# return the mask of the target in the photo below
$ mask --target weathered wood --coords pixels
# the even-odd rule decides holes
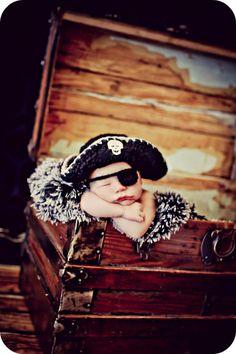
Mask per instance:
[[[213,292],[219,294],[227,291],[228,294],[234,296],[236,289],[236,273],[232,271],[230,272],[226,271],[220,272],[205,270],[200,271],[180,270],[170,268],[156,267],[154,264],[153,267],[145,267],[146,262],[143,262],[142,266],[138,267],[126,266],[127,267],[115,266],[71,265],[65,266],[64,274],[62,278],[66,290],[80,291],[82,289],[98,289],[144,291],[158,291],[191,292],[194,288],[194,292]],[[71,279],[68,280],[67,272]]]
[[[56,266],[52,264],[50,257],[46,256],[32,229],[29,229],[29,232],[27,240],[28,245],[29,249],[30,247],[31,253],[36,262],[39,269],[39,270],[44,277],[48,286],[49,290],[51,294],[57,303],[59,301],[61,292],[61,286],[59,276],[60,267],[58,263],[57,264],[57,268]]]
[[[154,315],[150,317],[143,315],[99,315],[89,314],[85,315],[77,314],[65,314],[56,320],[62,325],[58,326],[56,333],[77,335],[79,337],[85,335],[89,324],[90,336],[99,336],[104,337],[113,335],[127,337],[132,337],[139,333],[140,337],[144,337],[148,336],[161,334],[161,331],[165,332],[169,328],[171,331],[177,325],[181,325],[188,327],[190,331],[194,326],[198,325],[203,330],[212,326],[227,325],[235,325],[236,316],[229,317],[227,316],[208,316],[186,315]]]
[[[124,100],[136,104],[135,100],[140,100],[142,103],[157,106],[163,104],[168,109],[168,105],[172,105],[178,110],[179,105],[183,109],[190,110],[189,108],[201,110],[213,110],[223,112],[232,113],[236,113],[236,107],[235,100],[233,99],[209,95],[188,91],[181,90],[173,88],[151,84],[141,81],[136,81],[129,79],[114,76],[110,73],[106,75],[98,73],[92,73],[80,70],[78,72],[67,69],[62,69],[58,68],[55,74],[53,85],[57,86],[61,85],[66,86],[93,94],[108,95],[107,100],[112,99],[119,101],[119,98],[124,98]],[[75,59],[73,58],[70,60],[75,64]],[[71,63],[63,63],[68,66]]]
[[[128,291],[124,292],[120,291],[102,291],[97,291],[96,300],[93,305],[93,313],[102,315],[103,314],[140,314],[144,315],[165,314],[165,315],[172,314],[200,314],[204,298],[204,294],[195,293],[187,294],[180,292],[169,292],[167,291],[163,292],[153,291],[146,292],[134,291],[132,292]]]
[[[57,312],[59,304],[53,301],[53,299],[50,295],[45,281],[42,274],[40,274],[35,264],[32,256],[26,246],[25,248],[23,261],[22,263],[21,282],[21,286],[22,290],[25,295],[26,302],[29,308],[34,326],[35,330],[38,334],[40,343],[44,352],[49,354],[52,346],[53,338],[52,334],[53,330],[53,325]]]
[[[139,99],[137,100],[130,98],[104,95],[90,92],[75,90],[71,90],[64,87],[61,88],[53,88],[51,93],[50,106],[50,116],[60,116],[61,111],[67,111],[73,113],[78,112],[102,117],[106,116],[121,121],[119,122],[127,121],[137,122],[151,126],[164,126],[177,129],[179,128],[180,122],[184,130],[220,136],[231,137],[236,135],[236,130],[234,124],[236,115],[220,113],[215,115],[209,111],[203,112],[189,108],[184,109],[176,106],[176,109],[170,105],[160,104]]]
[[[81,144],[93,136],[107,132],[118,133],[141,137],[157,145],[166,157],[169,168],[169,175],[161,180],[153,183],[144,180],[144,188],[179,191],[188,201],[191,194],[211,216],[236,219],[234,194],[236,190],[235,182],[230,181],[235,152],[236,80],[234,72],[236,65],[228,59],[211,56],[209,47],[204,54],[195,52],[203,47],[189,46],[189,51],[180,47],[163,45],[157,37],[149,37],[148,32],[129,31],[129,27],[117,23],[105,28],[106,22],[81,17],[82,24],[75,23],[80,17],[71,17],[72,21],[62,21],[61,36],[56,54],[57,36],[54,23],[54,35],[50,36],[33,140],[38,147],[37,156],[65,157],[74,153],[78,154]],[[21,283],[45,354],[89,353],[93,354],[128,353],[199,354],[222,351],[234,336],[236,320],[235,250],[228,258],[211,256],[212,264],[207,264],[206,251],[201,252],[201,243],[205,235],[212,237],[210,231],[236,229],[235,222],[219,221],[189,221],[169,240],[162,240],[154,245],[147,260],[141,259],[134,248],[134,243],[105,222],[78,227],[77,223],[53,225],[39,220],[34,210],[28,207],[28,234],[22,266]],[[23,310],[22,298],[0,296],[0,307]],[[208,246],[214,250],[211,237]],[[225,230],[220,234],[229,237]],[[200,259],[204,253],[205,264]]]
[[[1,287],[0,289],[1,293],[7,293],[18,294],[20,293],[19,282],[19,278],[20,268],[19,266],[11,265],[0,265],[0,279]]]
[[[211,56],[201,54],[169,46],[164,46],[154,42],[146,42],[139,39],[135,39],[125,36],[117,36],[108,30],[99,30],[67,22],[63,24],[58,55],[58,62],[63,65],[96,73],[108,74],[120,78],[132,79],[136,82],[141,82],[159,84],[162,86],[177,88],[183,91],[190,91],[220,96],[231,97],[236,95],[234,69],[236,65],[234,62],[225,60]],[[75,82],[79,73],[77,72],[72,82]],[[229,77],[229,70],[233,75]]]
[[[156,182],[145,181],[144,186],[147,189],[153,192],[157,190],[160,192],[165,192],[171,190],[181,194],[187,200],[192,203],[194,203],[199,213],[206,216],[208,220],[236,220],[236,206],[235,201],[236,185],[235,181],[224,178],[218,178],[200,175],[196,176],[184,173],[170,173],[164,178]]]
[[[131,240],[120,234],[113,228],[111,224],[108,224],[106,231],[106,236],[103,249],[103,256],[101,262],[102,265],[113,265],[131,266],[136,267],[145,265],[145,267],[167,267],[179,269],[200,270],[224,270],[231,269],[233,272],[236,268],[236,264],[233,259],[229,259],[224,262],[212,264],[207,266],[202,262],[200,249],[201,241],[208,229],[235,228],[235,224],[233,222],[213,221],[197,221],[189,220],[178,232],[173,235],[170,240],[162,240],[156,243],[150,253],[148,260],[143,261],[133,249]]]
[[[104,354],[108,354],[113,353],[118,354],[122,353],[126,354],[133,353],[141,354],[145,352],[152,354],[160,353],[165,354],[178,354],[189,353],[196,354],[200,353],[207,354],[212,350],[216,353],[222,352],[229,347],[233,340],[233,332],[231,328],[231,332],[226,334],[226,336],[222,336],[222,328],[215,331],[215,335],[209,332],[198,334],[195,332],[189,339],[188,332],[187,335],[184,327],[179,329],[174,329],[174,336],[168,333],[166,338],[164,334],[162,337],[150,338],[125,338],[108,337],[104,338],[98,337],[92,337],[80,338],[76,340],[67,337],[59,339],[55,346],[54,351],[55,354],[74,353],[85,351],[89,353]],[[213,337],[217,335],[217,339]]]
[[[32,229],[34,229],[34,232],[37,232],[37,237],[43,248],[45,253],[49,257],[52,264],[57,264],[56,269],[59,264],[63,264],[65,258],[64,253],[64,249],[66,245],[67,241],[67,235],[69,231],[69,225],[60,223],[61,224],[56,225],[49,222],[43,222],[41,219],[37,218],[36,211],[34,208],[30,207],[30,203],[27,210],[28,216],[28,220],[30,224]],[[49,237],[45,238],[45,236],[46,235]]]
[[[50,86],[50,81],[52,77],[52,72],[54,68],[54,62],[56,49],[59,37],[59,27],[60,21],[62,14],[58,12],[56,16],[53,16],[48,40],[47,47],[44,59],[42,63],[44,67],[42,74],[42,78],[41,83],[39,96],[38,100],[36,104],[36,116],[35,121],[32,138],[29,144],[28,148],[30,156],[34,159],[37,155],[37,151],[39,147],[43,124],[44,120],[44,116],[47,110],[47,101],[49,96]]]
[[[27,333],[28,334],[6,332],[2,332],[1,335],[3,341],[6,346],[11,350],[16,353],[21,354],[43,354],[37,337],[35,334],[31,334]]]
[[[93,20],[82,16],[80,25],[77,21],[62,21],[58,51],[51,53],[55,67],[49,82],[50,87],[42,130],[37,156],[66,157],[71,154],[77,154],[82,144],[91,137],[105,132],[123,133],[144,138],[157,145],[165,156],[169,167],[169,175],[159,182],[164,189],[171,189],[178,184],[176,191],[181,193],[192,202],[196,203],[197,210],[211,219],[236,219],[234,194],[231,187],[222,189],[222,180],[215,181],[213,190],[209,186],[215,178],[223,178],[225,187],[232,176],[232,171],[235,158],[235,118],[236,109],[235,100],[236,90],[235,63],[230,60],[192,51],[184,51],[182,47],[166,46],[157,41],[146,41],[141,38],[134,38],[132,33],[116,35],[109,27],[105,29],[102,21],[93,26]],[[185,185],[179,183],[178,173],[182,177]],[[203,178],[199,184],[200,176],[208,176],[208,180]],[[53,46],[52,40],[49,44],[49,53]],[[153,189],[155,183],[148,185]],[[91,22],[91,26],[83,25]]]
[[[0,281],[1,285],[0,302],[0,326],[1,338],[7,347],[14,352],[21,354],[42,354],[30,315],[28,308],[26,305],[24,296],[20,293],[19,284],[20,266],[2,265],[0,267]]]
[[[86,16],[76,13],[68,11],[63,14],[63,19],[68,21],[77,23],[82,24],[96,28],[103,29],[107,30],[108,29],[113,32],[116,32],[131,36],[153,41],[175,46],[208,53],[218,55],[229,58],[236,58],[236,52],[228,49],[212,46],[207,45],[202,43],[194,42],[184,39],[177,38],[155,31],[148,30],[141,27],[126,24],[105,19],[99,19]]]
[[[31,332],[31,333],[35,331],[31,319],[30,314],[27,312],[11,312],[5,311],[7,312],[1,312],[0,317],[0,326],[1,332],[4,331],[13,331],[21,333],[24,332]]]
[[[0,294],[0,311],[4,311],[21,312],[27,312],[28,310],[28,309],[25,302],[24,296],[20,295],[10,294]]]
[[[150,127],[144,124],[126,121],[124,125],[120,125],[115,119],[108,119],[105,117],[88,115],[79,113],[69,113],[62,112],[58,113],[48,117],[47,126],[41,145],[41,149],[40,153],[58,157],[62,155],[78,153],[79,146],[91,137],[105,132],[122,133],[132,136],[138,136],[149,141],[160,148],[167,159],[175,159],[175,170],[179,171],[183,170],[181,159],[182,154],[185,161],[196,158],[199,164],[198,173],[206,174],[214,176],[229,177],[230,175],[233,158],[233,153],[234,143],[233,139],[216,136],[197,133],[193,133],[182,130],[177,130],[160,126]],[[186,173],[188,169],[187,163],[184,168]],[[191,167],[191,160],[189,162]]]
[[[224,350],[232,343],[235,333],[235,319],[227,320],[222,318],[212,319],[205,317],[199,317],[197,321],[197,316],[152,316],[148,318],[144,316],[96,316],[66,315],[59,319],[60,324],[55,349],[55,353],[69,353],[78,351],[82,349],[91,353],[108,354],[112,351],[118,354],[121,352],[126,354],[134,352],[141,353],[145,350],[152,354],[156,353],[159,348],[162,353],[168,353],[181,354],[185,352],[200,353],[218,352]]]

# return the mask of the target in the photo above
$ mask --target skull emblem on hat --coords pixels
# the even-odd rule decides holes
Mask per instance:
[[[111,150],[114,155],[120,155],[121,153],[122,148],[123,150],[123,144],[122,142],[118,140],[112,139],[113,140],[109,140],[107,144],[108,149]]]

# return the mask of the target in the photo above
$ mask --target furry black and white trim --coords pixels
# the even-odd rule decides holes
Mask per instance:
[[[182,225],[186,223],[190,219],[205,219],[205,217],[200,215],[196,213],[194,204],[189,203],[179,194],[172,192],[163,193],[155,192],[154,194],[156,206],[156,214],[154,219],[152,223],[144,236],[140,238],[136,241],[138,248],[138,252],[144,251],[148,251],[151,246],[162,239],[170,239],[171,235],[172,235],[178,231]]]
[[[86,185],[82,183],[78,186],[75,187],[73,181],[66,181],[61,174],[61,168],[63,160],[48,158],[42,162],[28,180],[31,195],[33,202],[32,206],[36,209],[38,217],[45,221],[50,221],[53,223],[61,222],[66,223],[77,218],[79,223],[84,221],[89,222],[94,219],[80,209],[80,200],[82,193],[87,189]]]

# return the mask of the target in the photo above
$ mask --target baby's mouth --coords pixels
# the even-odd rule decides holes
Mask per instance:
[[[128,201],[126,200],[131,201],[134,199],[132,196],[131,196],[122,196],[124,197],[120,197],[115,201],[117,202]]]

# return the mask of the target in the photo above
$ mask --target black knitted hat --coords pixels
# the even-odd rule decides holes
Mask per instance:
[[[61,168],[61,174],[63,179],[68,180],[86,181],[89,176],[96,168],[100,168],[116,162],[126,162],[139,171],[142,177],[153,180],[157,180],[163,177],[167,172],[167,165],[160,151],[153,145],[149,142],[139,138],[133,137],[127,137],[126,135],[104,134],[91,139],[87,143],[83,145],[78,155],[71,156],[65,160]]]

